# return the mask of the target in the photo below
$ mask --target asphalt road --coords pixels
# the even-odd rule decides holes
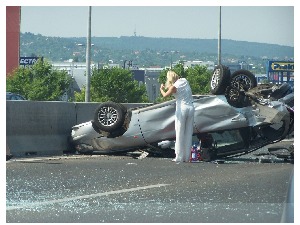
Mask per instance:
[[[249,222],[253,223],[280,222],[283,210],[290,178],[294,165],[277,158],[265,163],[257,157],[248,156],[227,160],[221,164],[215,162],[183,163],[178,164],[171,162],[171,158],[148,157],[141,159],[137,159],[129,155],[110,156],[106,155],[82,156],[76,156],[18,159],[13,159],[6,162],[6,223],[28,223],[37,222],[42,223],[53,222],[57,223],[74,222],[79,223],[95,222],[115,223],[128,222],[153,222],[157,223],[168,222],[186,223],[191,222],[199,223],[208,222],[219,223],[236,222],[240,223]]]

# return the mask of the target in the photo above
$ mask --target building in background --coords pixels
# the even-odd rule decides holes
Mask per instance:
[[[21,11],[21,7],[19,6],[6,6],[6,76],[7,76],[13,72],[13,71],[19,67],[20,41],[20,31]]]
[[[145,84],[149,101],[153,102],[159,97],[160,93],[159,88],[160,90],[160,84],[158,81],[158,79],[160,74],[163,70],[163,68],[146,68],[144,69],[145,73]]]
[[[182,62],[184,63],[183,65],[185,69],[190,68],[192,68],[196,66],[196,65],[203,66],[207,67],[208,70],[213,71],[215,66],[215,62],[211,61],[200,61],[196,60],[198,61],[186,61]]]
[[[245,70],[250,70],[252,66],[248,64],[245,62],[239,62],[235,63],[224,63],[224,65],[228,67],[230,69],[231,73],[231,74],[238,70],[244,69]]]
[[[145,85],[149,101],[154,102],[159,95],[159,90],[160,84],[158,83],[158,79],[160,72],[165,68],[145,68],[129,67],[133,75],[134,80],[138,81],[139,85]],[[71,92],[80,92],[82,88],[86,85],[86,78],[85,74],[86,70],[86,62],[74,62],[71,58],[69,61],[61,62],[53,62],[51,63],[54,69],[61,70],[65,70],[73,79],[73,84],[71,88]],[[95,64],[91,63],[91,68],[111,68],[115,67],[119,68],[122,67],[118,64],[111,63],[107,64]]]
[[[53,62],[51,63],[54,69],[61,70],[63,70],[67,72],[75,82],[73,82],[73,85],[72,90],[75,91],[80,92],[82,87],[86,85],[86,75],[85,77],[86,69],[86,63],[84,62],[74,62],[71,58],[69,61],[59,62]],[[93,68],[96,66],[93,64],[91,64],[91,68]]]

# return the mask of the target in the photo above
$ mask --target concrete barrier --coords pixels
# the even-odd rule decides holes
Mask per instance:
[[[11,155],[23,157],[21,156],[35,155],[39,156],[44,155],[61,155],[66,151],[70,151],[75,150],[69,145],[68,139],[71,133],[71,129],[74,125],[88,121],[93,119],[95,110],[100,103],[49,102],[29,101],[6,101],[6,138],[10,151]],[[146,104],[127,104],[123,104],[128,108],[134,108]]]

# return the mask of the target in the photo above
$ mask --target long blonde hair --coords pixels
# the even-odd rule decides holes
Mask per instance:
[[[170,69],[167,73],[167,80],[165,86],[167,88],[168,88],[174,84],[179,78],[179,75],[173,71],[171,70]]]

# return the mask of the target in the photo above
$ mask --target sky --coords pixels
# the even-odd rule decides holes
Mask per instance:
[[[219,18],[220,6],[200,6],[202,5],[192,6],[185,5],[179,6],[170,5],[168,6],[155,5],[151,6],[92,6],[92,17],[91,28],[92,36],[99,37],[110,37],[131,36],[135,34],[138,36],[204,39],[217,39],[219,30]],[[221,21],[222,27],[221,31],[222,39],[227,39],[263,43],[276,44],[294,47],[294,6],[259,6],[255,5],[241,6],[232,6],[226,5],[221,7]],[[88,11],[88,6],[23,6],[21,9],[21,32],[29,32],[46,36],[67,37],[86,37],[87,33]]]

